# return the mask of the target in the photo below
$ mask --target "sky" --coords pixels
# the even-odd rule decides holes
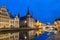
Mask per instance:
[[[13,17],[14,16],[18,14],[19,12],[20,17],[22,17],[26,15],[28,10],[28,6],[29,8],[30,13],[35,20],[38,20],[43,23],[48,23],[48,22],[52,24],[53,24],[55,19],[60,18],[60,0],[0,0],[0,8],[2,5],[6,5],[6,7],[9,11],[10,15],[11,13]]]

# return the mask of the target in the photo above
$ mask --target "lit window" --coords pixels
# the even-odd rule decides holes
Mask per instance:
[[[18,23],[18,21],[14,21],[17,23]]]

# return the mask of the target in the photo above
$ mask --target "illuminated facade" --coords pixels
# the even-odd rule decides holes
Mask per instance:
[[[20,27],[19,26],[19,20],[18,15],[14,18],[13,19],[11,18],[10,17],[9,13],[5,6],[6,5],[3,5],[0,10],[0,28],[11,28],[11,24],[13,26],[16,28]],[[11,21],[15,22],[12,24]],[[14,24],[15,25],[13,25],[13,24]]]
[[[44,24],[40,22],[37,20],[35,20],[36,24],[35,25],[36,28],[40,28],[40,29],[36,31],[36,34],[37,36],[43,33],[43,29],[42,29],[44,25]]]
[[[19,18],[17,14],[15,18],[11,18],[9,21],[9,24],[11,28],[19,28]]]
[[[29,9],[28,7],[28,11],[26,16],[20,18],[20,28],[35,28],[34,23],[35,25],[35,21],[31,15],[30,14]],[[33,38],[35,35],[35,31],[33,29],[32,31],[28,31],[27,33],[27,31],[20,34],[20,35],[24,35],[30,38],[27,39],[31,39],[29,40],[33,39]]]
[[[5,6],[3,5],[0,10],[0,28],[9,27],[9,23],[8,25],[10,17],[9,16],[8,12]]]
[[[60,32],[60,18],[59,18],[57,19],[56,19],[54,23],[56,29],[57,28]]]

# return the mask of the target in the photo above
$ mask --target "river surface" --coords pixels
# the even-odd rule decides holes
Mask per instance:
[[[0,32],[0,40],[33,40],[34,36],[30,36],[29,38],[29,31],[17,31],[19,32],[15,31],[11,32],[13,31],[9,32]],[[47,40],[60,40],[60,31],[59,33],[55,35],[48,38]],[[30,34],[32,34],[31,32]]]
[[[14,31],[14,32],[0,32],[0,40],[31,40],[29,39],[28,31],[25,31],[23,32],[23,31],[16,32]],[[31,39],[32,40],[32,39]]]

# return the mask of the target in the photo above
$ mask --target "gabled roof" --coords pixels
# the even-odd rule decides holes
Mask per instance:
[[[30,15],[30,12],[28,7],[27,15],[19,18],[21,19],[19,20],[26,20],[28,15]],[[32,16],[31,15],[31,17],[32,17]]]
[[[12,16],[11,12],[10,14],[10,18],[13,19],[16,17]]]
[[[17,15],[14,16],[19,18],[20,16],[19,12]]]
[[[28,7],[27,15],[30,15],[30,12]]]
[[[31,17],[32,19],[32,17],[30,13],[30,9],[28,7],[27,14],[26,16],[30,15]]]
[[[54,21],[60,21],[60,18],[59,18]]]
[[[26,20],[27,18],[27,16],[23,16],[25,17],[20,17],[20,20]]]
[[[4,6],[3,4],[1,8],[6,8],[5,4]]]
[[[7,6],[3,5],[2,6],[0,10],[3,12],[8,12],[8,13],[4,13],[9,16],[9,11],[6,7]]]
[[[14,19],[14,18],[18,17],[19,19],[20,15],[18,14],[14,16],[13,17],[11,13],[10,15],[10,18]]]

